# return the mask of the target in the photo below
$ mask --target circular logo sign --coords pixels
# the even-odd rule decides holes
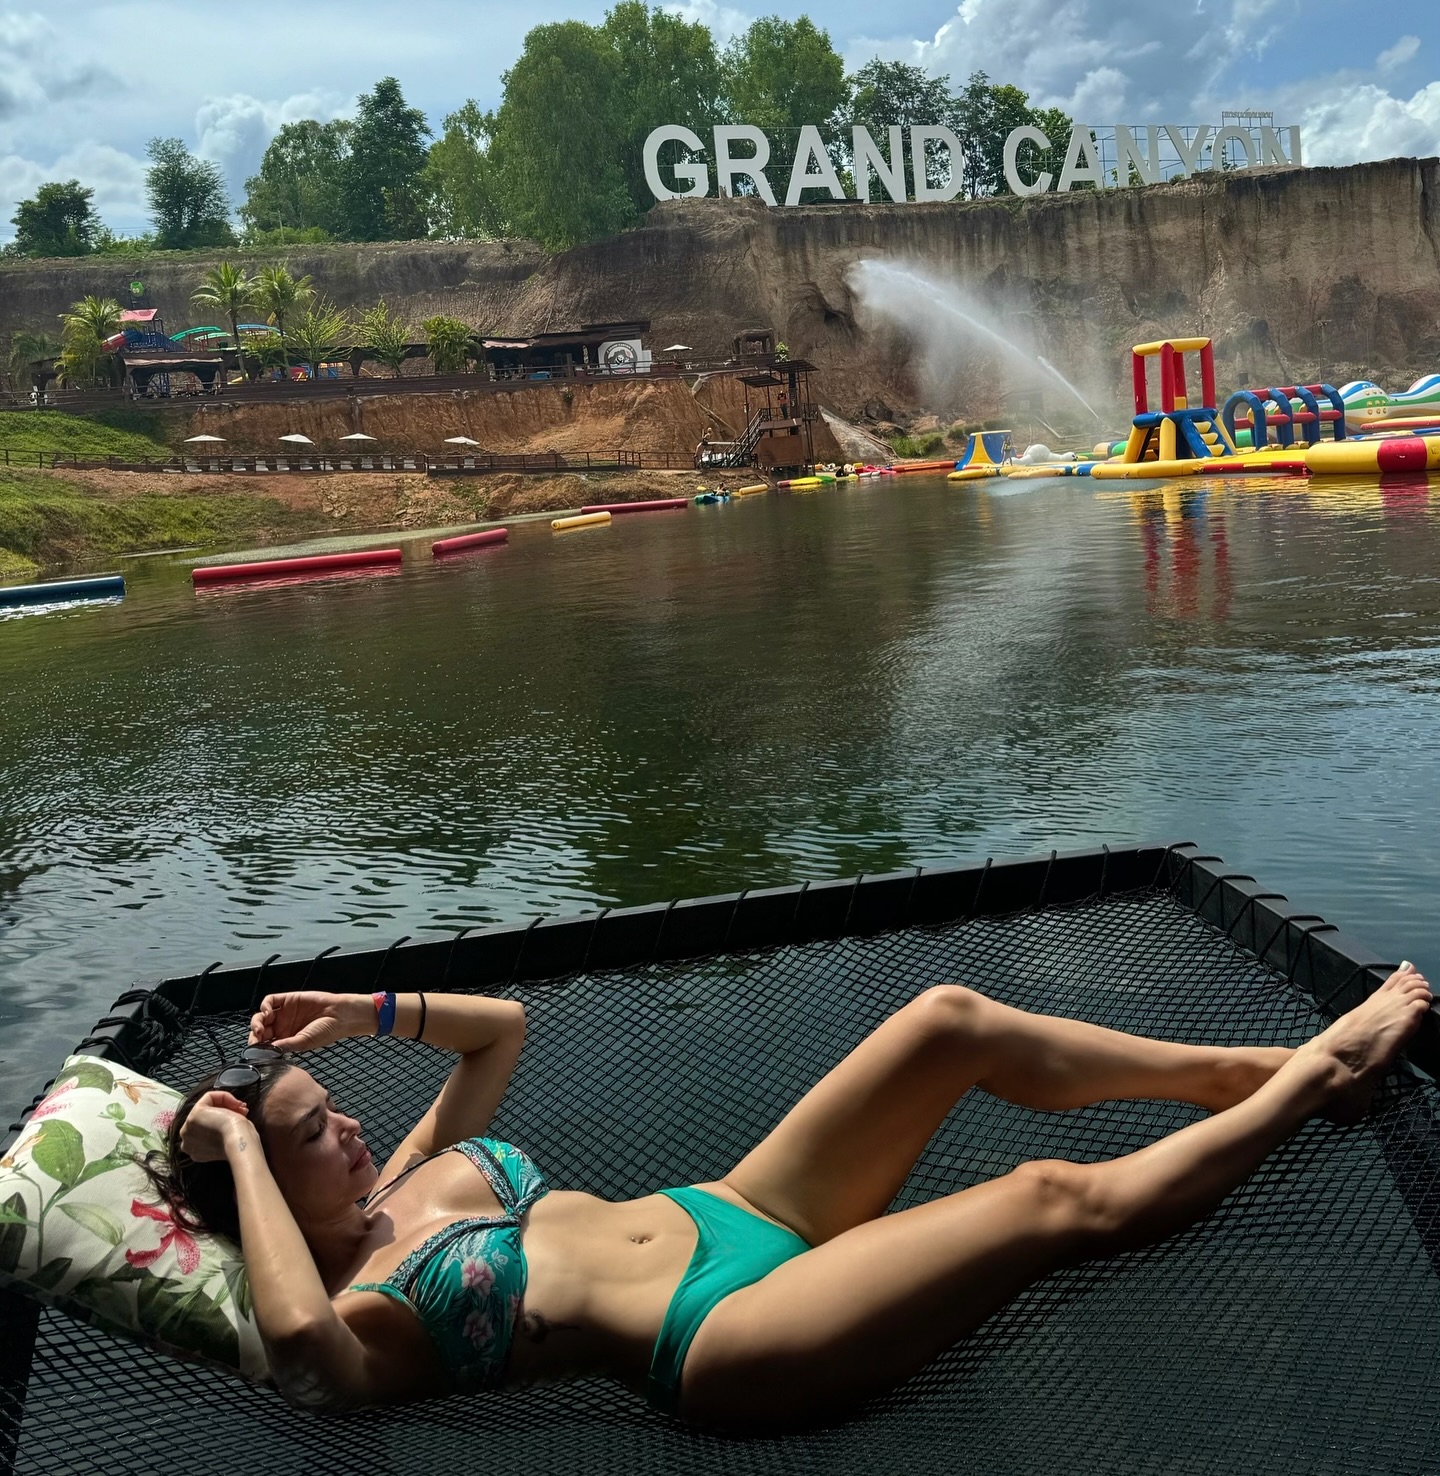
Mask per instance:
[[[602,362],[606,368],[624,370],[636,368],[638,356],[633,345],[628,342],[612,342],[604,348]]]

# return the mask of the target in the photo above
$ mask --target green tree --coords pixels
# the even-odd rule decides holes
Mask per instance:
[[[152,138],[146,152],[152,163],[146,174],[146,194],[155,227],[156,245],[163,249],[187,250],[202,247],[234,244],[234,235],[228,222],[229,203],[219,165],[193,156],[179,138]]]
[[[289,356],[284,340],[278,332],[248,335],[243,350],[243,361],[248,377],[255,379],[261,377],[267,369],[284,368],[288,370]]]
[[[21,201],[11,221],[16,233],[10,251],[15,255],[29,257],[74,257],[88,254],[94,250],[97,235],[102,228],[92,206],[94,191],[73,179],[67,182],[52,182],[41,185],[33,198]]]
[[[292,358],[309,366],[312,376],[317,376],[319,364],[334,358],[341,349],[350,347],[354,335],[352,327],[345,314],[323,299],[314,299],[300,314],[285,335],[285,345]]]
[[[306,119],[283,124],[267,147],[258,173],[246,181],[246,199],[238,212],[245,227],[247,241],[290,236],[295,240],[321,232],[327,237],[342,233],[341,178],[354,125],[341,118],[328,123]]]
[[[428,158],[424,140],[431,132],[421,111],[406,105],[397,79],[386,76],[358,100],[358,117],[349,135],[349,153],[341,163],[339,175],[342,235],[353,240],[417,239],[428,234],[423,173]]]
[[[729,113],[736,122],[754,125],[764,130],[771,143],[770,163],[765,172],[778,201],[784,199],[801,126],[812,123],[824,131],[841,122],[849,104],[849,88],[842,59],[832,46],[828,32],[818,29],[806,15],[793,22],[770,15],[759,19],[727,46],[722,58],[724,98]]]
[[[494,117],[491,148],[505,212],[517,230],[554,250],[621,230],[636,218],[619,145],[624,133],[625,105],[615,76],[616,58],[612,42],[599,28],[571,20],[536,27],[527,34],[521,57],[503,76],[504,97]],[[577,140],[585,140],[583,163],[577,156]]]
[[[72,304],[69,311],[61,315],[62,340],[58,366],[62,378],[67,385],[84,385],[93,383],[100,378],[103,365],[106,381],[113,380],[114,359],[103,343],[119,330],[121,309],[116,300],[89,295]]]
[[[390,369],[396,377],[400,377],[409,341],[409,328],[402,319],[395,315],[383,299],[375,306],[361,312],[353,346],[365,349],[375,361]]]
[[[13,392],[17,394],[28,393],[32,383],[31,374],[34,366],[56,357],[60,351],[60,345],[44,333],[20,330],[12,334],[8,349],[6,366]]]
[[[240,348],[239,318],[255,305],[256,279],[234,264],[226,262],[206,272],[199,287],[192,294],[192,303],[217,310],[229,319],[233,344],[238,352]]]
[[[724,116],[721,64],[708,29],[637,0],[620,0],[597,27],[574,20],[537,27],[527,35],[522,56],[504,77],[504,97],[496,114],[483,116],[473,104],[463,134],[457,128],[455,153],[467,165],[469,197],[488,206],[487,230],[511,227],[556,249],[620,230],[636,222],[655,202],[643,175],[644,138],[660,123],[680,123],[702,133]],[[661,171],[680,154],[673,142],[662,149]],[[586,140],[585,164],[572,163],[577,137]]]
[[[850,108],[851,124],[865,126],[883,150],[887,147],[888,126],[945,125],[960,133],[963,124],[957,100],[951,96],[949,75],[932,78],[922,68],[901,62],[889,62],[874,58],[848,79],[852,92]],[[927,145],[926,178],[931,187],[940,185],[948,175],[947,153],[937,142]]]
[[[1028,93],[1010,84],[992,84],[984,71],[974,72],[956,99],[959,129],[965,148],[964,194],[972,197],[1009,192],[1003,166],[1005,140],[1013,129],[1023,126],[1039,126],[1052,143],[1032,165],[1027,158],[1027,168],[1032,175],[1045,168],[1057,176],[1062,165],[1071,127],[1070,119],[1059,109],[1036,110],[1030,106]]]
[[[439,374],[464,372],[471,357],[470,351],[473,335],[469,325],[462,320],[444,315],[437,315],[425,320],[422,325],[434,371]]]
[[[422,181],[428,197],[432,233],[444,239],[493,239],[507,234],[508,224],[500,198],[491,146],[494,116],[484,112],[471,100],[444,118],[444,133],[430,146]]]
[[[306,275],[297,279],[289,272],[288,263],[263,265],[254,278],[253,305],[275,325],[283,353],[283,347],[287,321],[292,320],[314,297],[311,277]]]
[[[710,30],[700,22],[689,22],[665,10],[651,8],[642,0],[621,0],[606,15],[600,31],[614,49],[619,133],[616,139],[617,155],[637,217],[656,203],[644,177],[642,151],[645,138],[656,126],[674,123],[689,127],[703,137],[716,121],[723,121],[723,80],[720,60]],[[662,176],[666,165],[679,155],[680,145],[669,143],[661,148]]]

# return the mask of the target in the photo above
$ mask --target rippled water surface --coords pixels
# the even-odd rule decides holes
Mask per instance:
[[[410,544],[402,573],[196,595],[183,562],[133,561],[124,603],[0,620],[0,1111],[8,1118],[131,980],[206,964],[584,908],[962,858],[1142,839],[1192,838],[1387,952],[1440,965],[1437,685],[1440,681],[1440,510],[1422,482],[1378,490],[1324,483],[1112,491],[1073,481],[965,486],[915,477],[648,516],[558,538],[541,522],[514,527],[510,546],[431,566],[427,543]]]

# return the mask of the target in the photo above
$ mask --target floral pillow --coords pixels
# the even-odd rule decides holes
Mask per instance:
[[[0,1159],[0,1284],[13,1284],[82,1319],[165,1352],[258,1379],[268,1377],[265,1354],[253,1316],[243,1259],[236,1248],[223,1239],[189,1233],[174,1221],[134,1158],[160,1146],[181,1096],[172,1089],[109,1061],[73,1055],[13,1146]]]

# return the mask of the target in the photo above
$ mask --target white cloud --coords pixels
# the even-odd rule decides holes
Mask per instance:
[[[42,183],[75,179],[95,191],[94,206],[102,218],[114,228],[126,233],[142,229],[147,221],[144,200],[145,161],[107,145],[88,142],[66,151],[48,165],[13,153],[0,157],[0,200],[20,200],[32,196]],[[0,230],[6,238],[13,236],[7,213]]]
[[[1440,82],[1432,82],[1407,99],[1397,98],[1376,85],[1355,83],[1330,88],[1305,109],[1301,121],[1305,161],[1314,164],[1341,164],[1403,156],[1440,155]]]
[[[733,8],[717,4],[715,0],[683,0],[683,3],[669,4],[662,8],[690,23],[700,22],[710,29],[718,45],[722,46],[735,36],[747,30],[755,17]]]
[[[1396,70],[1414,58],[1420,49],[1421,45],[1420,38],[1414,35],[1402,35],[1395,44],[1381,53],[1376,60],[1376,69],[1385,72]]]
[[[121,84],[107,68],[93,63],[70,61],[72,52],[46,18],[36,13],[0,12],[0,137],[9,138],[17,128],[28,125],[46,109],[61,103],[69,104]]]
[[[222,165],[234,202],[243,198],[245,180],[257,171],[265,149],[283,123],[311,117],[326,121],[348,110],[345,101],[332,94],[306,92],[276,102],[241,93],[205,98],[195,114],[195,130],[198,140],[197,153]]]

